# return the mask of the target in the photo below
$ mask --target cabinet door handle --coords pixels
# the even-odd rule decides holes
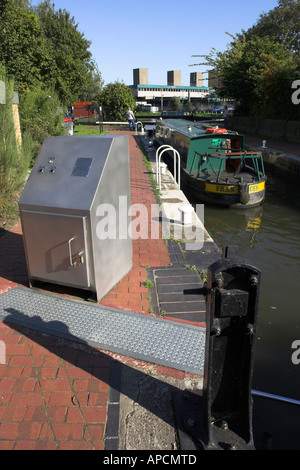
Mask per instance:
[[[74,264],[72,258],[71,243],[74,239],[75,241],[75,237],[73,237],[68,240],[69,254],[70,264],[72,267],[75,263]]]

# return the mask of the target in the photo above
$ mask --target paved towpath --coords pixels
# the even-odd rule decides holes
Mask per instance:
[[[0,450],[32,449],[37,450],[94,450],[115,449],[121,445],[123,449],[174,449],[176,445],[175,430],[170,405],[169,391],[199,385],[200,377],[118,355],[14,325],[0,322]],[[170,267],[170,258],[165,241],[160,239],[133,240],[133,268],[102,300],[103,304],[149,315],[150,304],[148,289],[142,285],[147,278],[147,267]],[[0,238],[0,295],[17,285],[29,287],[20,221],[15,226]],[[129,139],[131,166],[131,177],[132,203],[142,203],[149,207],[156,202],[152,190],[147,170],[135,136],[130,134]],[[133,411],[147,413],[141,421],[145,438],[140,428],[137,438],[125,428],[126,409],[133,418]],[[151,404],[141,402],[138,383],[156,391],[157,399],[151,394]],[[66,294],[61,287],[51,292]],[[156,436],[144,427],[150,425]]]

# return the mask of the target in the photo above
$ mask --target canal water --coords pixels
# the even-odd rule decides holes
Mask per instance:
[[[253,389],[293,399],[300,400],[300,362],[300,319],[300,190],[296,183],[275,175],[268,174],[267,188],[265,201],[260,207],[246,210],[230,209],[222,209],[205,206],[205,226],[219,248],[229,245],[238,245],[240,257],[246,259],[261,270],[262,278],[258,317]],[[300,449],[300,406],[288,405],[264,398],[257,400],[259,446],[277,449]],[[299,340],[297,349],[292,348],[293,342]]]

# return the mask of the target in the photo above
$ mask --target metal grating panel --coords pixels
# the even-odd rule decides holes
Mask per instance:
[[[17,286],[0,296],[0,318],[9,323],[16,324],[57,336],[76,341],[130,357],[192,373],[202,375],[204,362],[205,336],[205,329],[191,325],[179,323],[149,316],[70,299],[56,295],[40,293],[20,286]]]

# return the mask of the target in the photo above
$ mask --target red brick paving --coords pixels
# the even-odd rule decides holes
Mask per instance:
[[[148,364],[117,355],[102,352],[84,345],[77,344],[20,327],[10,326],[0,322],[0,339],[6,347],[5,364],[0,364],[0,450],[10,450],[33,449],[38,450],[105,449],[105,431],[108,403],[110,365],[113,359],[145,369]],[[103,304],[132,310],[141,313],[149,312],[148,290],[142,284],[147,278],[146,266],[166,266],[171,264],[165,242],[161,239],[133,240],[133,268],[102,300]],[[20,221],[15,227],[0,238],[0,295],[16,285],[28,286],[27,272]],[[129,136],[131,167],[132,204],[139,203],[145,204],[151,214],[151,205],[156,203],[151,187],[148,174],[134,136]],[[184,378],[185,373],[154,365],[158,373]]]
[[[139,312],[149,313],[150,303],[148,297],[148,289],[142,285],[147,278],[147,271],[145,266],[154,267],[170,265],[170,259],[166,245],[161,236],[161,230],[158,239],[141,239],[133,240],[133,267],[130,271],[105,297],[102,302],[103,304],[118,307],[127,308]],[[147,170],[144,164],[141,152],[134,137],[129,135],[129,144],[131,167],[131,204],[142,204],[146,207],[148,216],[148,231],[151,235],[151,210],[156,205],[156,200],[152,190]],[[124,132],[117,132],[116,134],[124,134]]]

